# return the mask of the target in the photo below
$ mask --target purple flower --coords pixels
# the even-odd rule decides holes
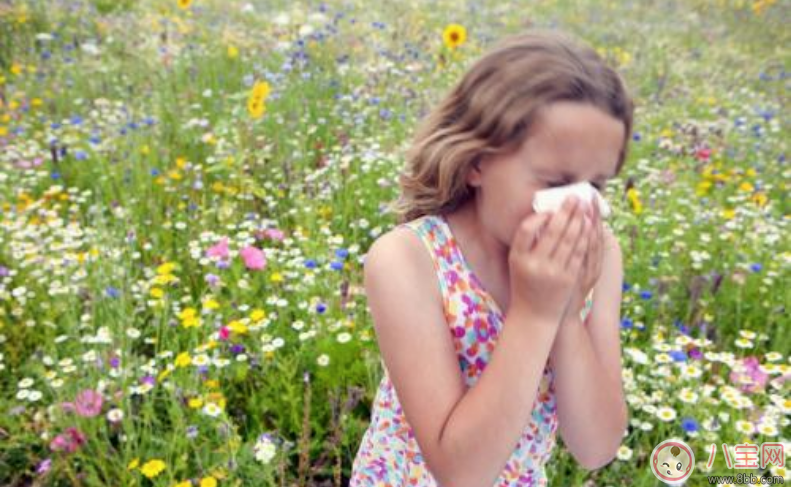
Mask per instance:
[[[37,474],[42,475],[46,473],[50,470],[52,461],[49,457],[38,464],[36,471]]]
[[[218,284],[219,280],[219,276],[211,273],[210,273],[205,276],[205,281],[212,287],[216,286]]]

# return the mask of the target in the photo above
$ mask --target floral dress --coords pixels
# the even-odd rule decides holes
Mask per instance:
[[[407,226],[417,233],[431,254],[442,293],[445,316],[458,358],[461,373],[468,387],[473,386],[488,363],[496,345],[505,317],[492,297],[484,288],[467,263],[457,244],[445,217],[441,215],[426,215],[399,226]],[[370,424],[364,435],[353,463],[350,487],[393,487],[408,486],[433,487],[438,485],[425,463],[413,431],[407,421],[383,362],[384,375],[375,396]],[[499,487],[508,486],[548,485],[544,467],[556,442],[555,433],[558,425],[553,374],[548,361],[545,366],[530,420],[495,485]],[[581,312],[581,318],[585,320],[592,306],[592,289]]]

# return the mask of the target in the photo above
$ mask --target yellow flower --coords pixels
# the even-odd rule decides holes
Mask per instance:
[[[627,196],[632,206],[634,214],[640,214],[642,211],[642,204],[639,198],[639,192],[634,188],[630,188],[627,193]]]
[[[257,119],[262,117],[266,109],[263,100],[256,98],[251,97],[248,101],[248,106],[247,106],[249,114],[252,118]]]
[[[193,317],[185,319],[182,322],[182,326],[186,328],[196,327],[200,326],[201,322],[199,318]]]
[[[178,367],[185,367],[191,364],[191,358],[188,352],[182,352],[176,357],[175,361],[175,365]]]
[[[251,93],[251,97],[259,99],[263,101],[267,98],[271,90],[270,85],[265,81],[257,81],[254,86]]]
[[[277,272],[274,272],[270,277],[270,281],[274,283],[278,283],[283,281],[283,278],[281,274]]]
[[[466,41],[466,29],[462,26],[458,24],[450,24],[443,30],[443,41],[446,46],[451,49],[455,49]]]
[[[192,2],[192,0],[177,0],[177,4],[179,8],[184,10],[185,9],[189,8]]]
[[[172,487],[192,487],[192,484],[190,480],[186,480],[173,485],[175,486]]]
[[[216,300],[212,298],[209,298],[203,302],[203,309],[210,310],[216,309],[219,308],[219,304]]]
[[[137,468],[139,464],[139,458],[134,458],[128,465],[128,470],[133,470]]]
[[[200,483],[200,487],[216,487],[217,485],[217,480],[213,477],[205,477],[201,479]]]
[[[157,274],[164,275],[171,274],[175,267],[174,263],[167,262],[158,266],[156,270]]]
[[[163,290],[160,288],[155,287],[150,289],[150,295],[155,298],[161,298],[164,294]]]
[[[236,48],[236,47],[232,45],[227,47],[227,53],[228,57],[233,59],[238,57],[239,53],[238,48]]]
[[[256,322],[260,321],[266,317],[266,314],[264,310],[260,309],[256,309],[251,312],[250,317],[251,321]]]
[[[245,334],[249,331],[246,325],[240,321],[234,320],[228,324],[228,328],[232,331],[237,334]]]
[[[148,478],[154,478],[160,474],[166,467],[165,463],[161,460],[154,459],[149,461],[140,468],[141,472]]]
[[[723,209],[722,211],[722,215],[725,219],[730,220],[734,218],[736,213],[737,212],[733,209]]]
[[[197,409],[201,407],[203,404],[203,399],[199,397],[195,397],[188,400],[188,406],[193,409]]]
[[[765,206],[768,200],[768,198],[766,194],[762,192],[758,192],[751,197],[751,199],[757,206],[761,207]]]
[[[196,315],[196,311],[194,308],[188,307],[181,311],[178,315],[179,318],[183,320],[195,317]]]

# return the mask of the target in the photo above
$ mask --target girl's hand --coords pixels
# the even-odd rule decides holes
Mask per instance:
[[[569,317],[573,317],[579,314],[584,307],[586,298],[593,288],[601,275],[604,252],[614,244],[615,237],[610,230],[604,227],[598,205],[594,204],[589,211],[591,215],[592,224],[589,228],[589,243],[578,283],[573,292],[562,321]],[[576,314],[570,316],[570,312]]]

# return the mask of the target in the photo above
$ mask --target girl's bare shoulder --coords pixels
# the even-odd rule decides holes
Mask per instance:
[[[418,234],[413,230],[405,226],[397,226],[377,238],[369,248],[364,259],[364,273],[365,279],[382,279],[411,282],[410,287],[415,291],[425,296],[432,296],[438,303],[442,302],[439,289],[435,282],[437,278],[432,257]]]

